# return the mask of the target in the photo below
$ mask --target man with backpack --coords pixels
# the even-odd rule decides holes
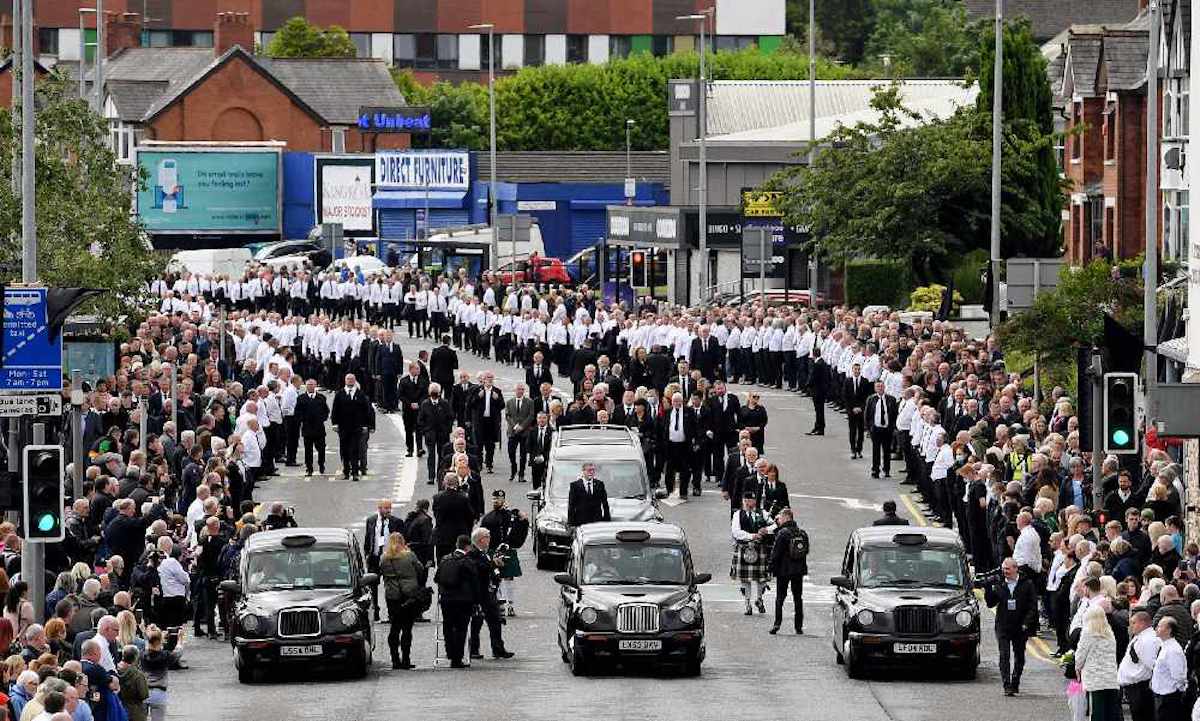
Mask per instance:
[[[790,584],[794,606],[794,631],[800,636],[803,632],[803,578],[807,573],[807,557],[809,550],[809,539],[807,533],[796,524],[791,508],[784,508],[777,516],[777,525],[776,536],[769,563],[770,572],[776,579],[775,618],[769,634],[776,635],[782,622],[783,607]]]

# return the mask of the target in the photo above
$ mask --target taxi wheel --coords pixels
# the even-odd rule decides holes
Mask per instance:
[[[253,667],[243,663],[237,667],[239,682],[243,684],[253,684],[258,682],[261,677],[259,671]]]
[[[847,676],[852,679],[862,679],[864,676],[863,664],[855,656],[853,646],[848,640],[844,646],[844,652],[843,652]]]

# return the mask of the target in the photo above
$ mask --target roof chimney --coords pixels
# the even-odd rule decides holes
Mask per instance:
[[[223,12],[217,14],[214,30],[214,54],[219,57],[236,45],[240,45],[247,53],[254,53],[254,33],[249,14],[244,12]]]
[[[138,13],[125,12],[127,13],[106,13],[106,50],[111,55],[128,48],[136,48],[141,46],[142,24],[142,16]]]

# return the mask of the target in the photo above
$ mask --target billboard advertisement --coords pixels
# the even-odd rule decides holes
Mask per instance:
[[[315,158],[316,168],[315,178],[318,223],[340,223],[343,227],[344,235],[350,237],[374,235],[374,216],[372,202],[375,163],[372,157],[319,157]]]
[[[137,212],[150,233],[279,233],[281,225],[280,200],[280,153],[273,150],[236,151],[236,150],[162,149],[138,150],[137,162],[145,177],[145,186],[137,192]]]

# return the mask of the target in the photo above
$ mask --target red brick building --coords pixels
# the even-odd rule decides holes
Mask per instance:
[[[1106,248],[1117,258],[1133,258],[1145,249],[1146,111],[1146,68],[1148,60],[1148,33],[1143,17],[1131,23],[1114,27],[1094,26],[1074,26],[1067,37],[1061,78],[1057,80],[1068,132],[1062,160],[1064,174],[1070,182],[1068,209],[1064,217],[1064,242],[1070,262],[1085,262]]]
[[[289,150],[319,152],[372,152],[376,149],[409,147],[406,134],[363,134],[355,127],[360,106],[396,107],[405,104],[384,62],[373,59],[271,59],[252,56],[253,32],[246,14],[221,13],[214,24],[214,48],[139,48],[140,29],[127,27],[139,22],[139,15],[109,16],[109,38],[126,43],[115,47],[105,67],[104,111],[120,161],[129,162],[133,148],[141,139],[167,141],[284,141]]]

